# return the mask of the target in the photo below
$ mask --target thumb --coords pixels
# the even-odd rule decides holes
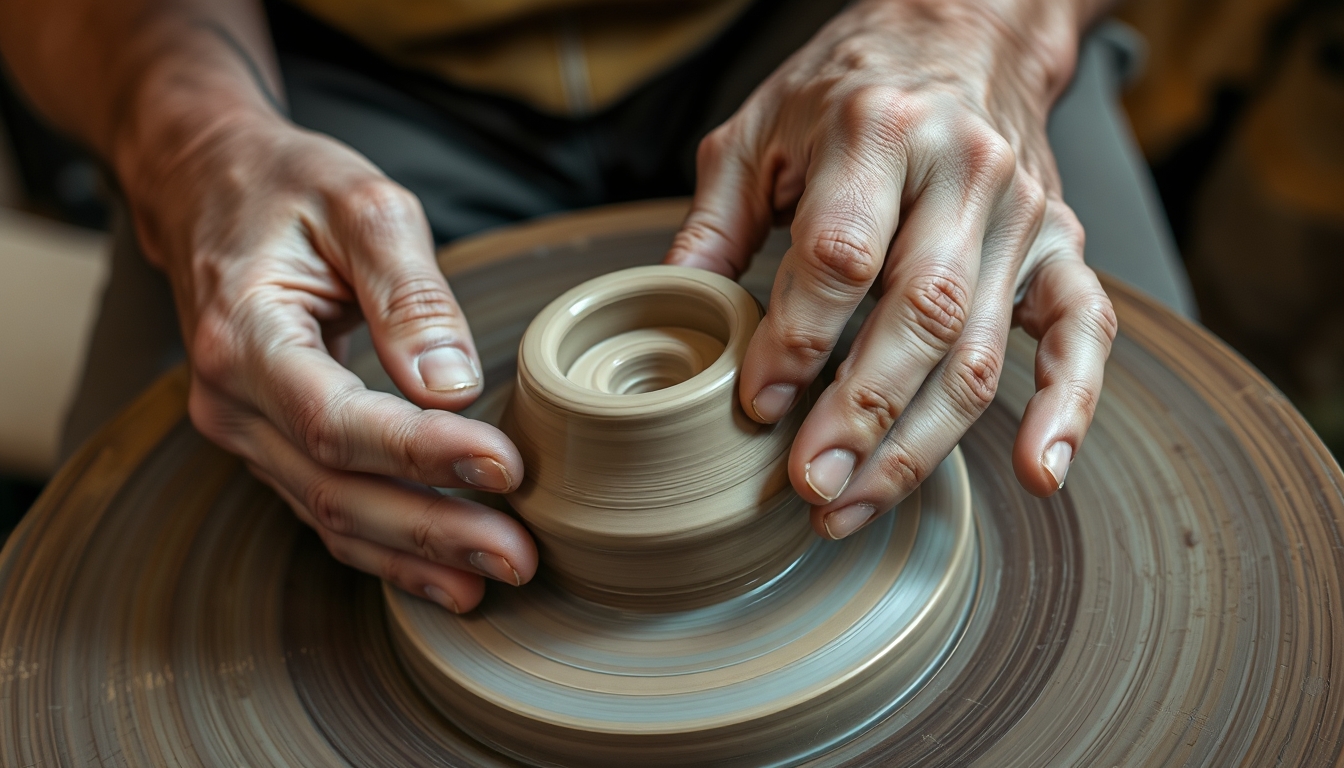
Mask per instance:
[[[741,143],[733,139],[733,129],[725,124],[709,134],[701,141],[697,155],[697,185],[690,212],[677,233],[664,263],[705,269],[735,279],[748,267],[751,258],[768,234],[772,219],[768,179],[762,179],[753,160],[745,155]]]
[[[430,232],[419,201],[409,192],[388,180],[379,178],[353,193],[354,199],[339,207],[330,225],[367,322],[378,357],[394,383],[407,398],[421,407],[456,411],[470,404],[479,395],[482,385],[481,367],[466,319],[435,262]]]

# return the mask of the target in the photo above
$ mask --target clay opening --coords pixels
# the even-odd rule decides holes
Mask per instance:
[[[578,322],[564,337],[559,345],[557,362],[568,379],[585,388],[609,394],[628,395],[657,391],[688,381],[714,363],[723,353],[731,334],[730,322],[719,308],[698,296],[668,293],[631,296],[599,309]]]

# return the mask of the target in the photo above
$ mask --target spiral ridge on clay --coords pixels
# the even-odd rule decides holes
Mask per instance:
[[[543,559],[565,586],[592,600],[646,610],[662,610],[718,601],[769,580],[801,556],[811,534],[805,505],[790,488],[786,464],[789,446],[807,408],[801,407],[777,425],[760,425],[744,415],[736,393],[737,379],[748,343],[761,318],[760,304],[734,281],[703,270],[652,265],[604,275],[566,292],[536,316],[521,340],[516,385],[502,425],[521,451],[529,474],[509,501],[534,531],[544,551]]]

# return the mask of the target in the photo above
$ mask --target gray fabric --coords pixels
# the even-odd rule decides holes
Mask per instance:
[[[439,243],[491,226],[556,212],[627,200],[690,194],[693,188],[695,155],[700,139],[734,112],[751,90],[844,5],[843,0],[777,0],[756,3],[720,37],[673,69],[657,77],[605,111],[578,120],[541,114],[517,102],[465,89],[374,63],[357,72],[347,64],[348,51],[324,49],[280,55],[292,118],[297,123],[332,136],[358,150],[420,198]]]
[[[842,3],[794,0],[757,9],[719,41],[609,110],[584,121],[545,117],[507,100],[412,80],[400,82],[384,73],[351,71],[331,61],[281,54],[292,119],[300,124],[348,143],[421,198],[438,243],[492,226],[560,211],[621,200],[689,193],[693,187],[693,157],[700,137],[733,112],[752,88],[835,11]],[[1152,187],[1116,102],[1127,48],[1111,39],[1115,34],[1104,27],[1085,42],[1076,81],[1052,114],[1050,132],[1064,181],[1064,193],[1088,231],[1087,261],[1136,285],[1189,315],[1193,306]],[[128,220],[119,216],[110,278],[81,382],[63,437],[62,453],[65,458],[130,399],[183,356],[167,282],[140,258]]]
[[[1063,196],[1080,220],[1086,233],[1085,261],[1095,269],[1111,274],[1142,290],[1187,317],[1196,317],[1196,307],[1188,280],[1150,172],[1138,148],[1118,99],[1121,87],[1138,66],[1142,42],[1131,28],[1114,21],[1105,23],[1087,38],[1081,50],[1074,80],[1051,112],[1048,131],[1063,183]]]
[[[117,203],[112,214],[113,243],[109,276],[85,357],[84,368],[62,431],[59,458],[62,463],[91,435],[161,374],[180,362],[184,353],[170,288],[165,277],[144,259],[136,243],[134,228],[123,205]]]

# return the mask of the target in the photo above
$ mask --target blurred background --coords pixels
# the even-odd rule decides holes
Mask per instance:
[[[1148,40],[1146,67],[1124,97],[1135,135],[1147,158],[1196,293],[1201,321],[1258,366],[1303,412],[1338,458],[1344,456],[1344,143],[1344,3],[1337,0],[1125,0],[1115,13]],[[55,467],[59,427],[73,391],[106,270],[107,195],[96,163],[34,116],[6,82],[0,82],[0,542],[36,497]]]

